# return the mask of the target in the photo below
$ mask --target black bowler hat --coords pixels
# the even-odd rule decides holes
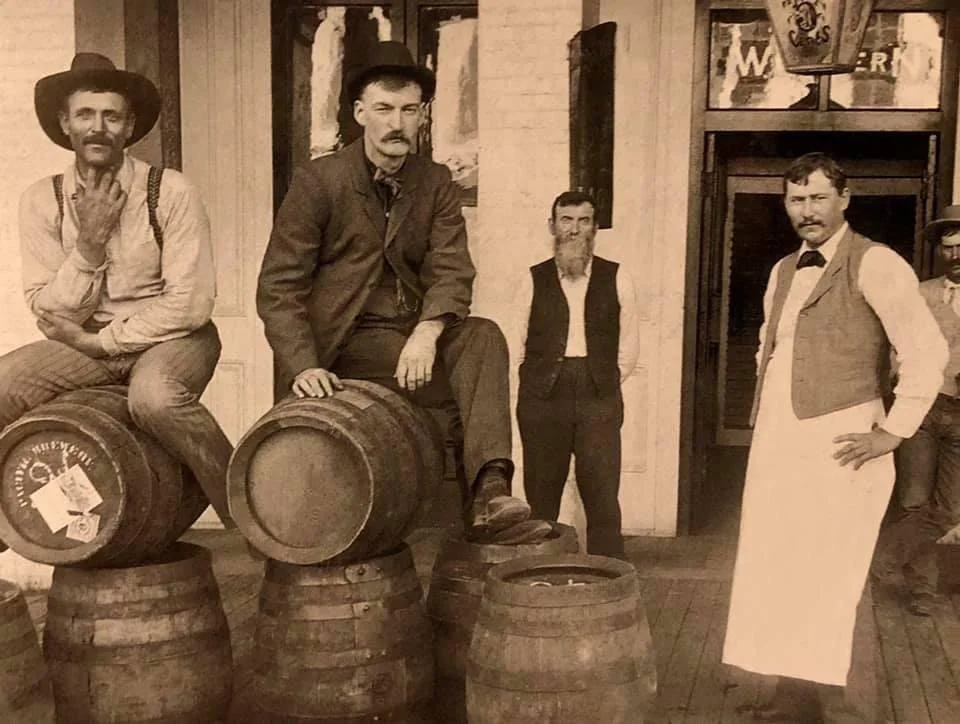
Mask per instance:
[[[358,99],[365,86],[374,78],[386,76],[397,76],[410,79],[421,87],[423,102],[429,102],[433,97],[436,86],[435,76],[432,71],[415,63],[409,50],[404,44],[397,41],[384,41],[377,44],[367,64],[351,69],[347,72],[347,90],[351,101]]]
[[[155,124],[161,110],[161,98],[155,85],[146,77],[130,71],[118,70],[110,59],[97,53],[83,52],[75,55],[69,70],[44,77],[37,82],[35,88],[35,110],[42,129],[55,144],[73,151],[69,138],[63,133],[57,115],[63,107],[64,99],[77,89],[87,87],[123,95],[127,100],[135,116],[134,130],[126,145],[131,145],[145,136]]]
[[[946,231],[960,229],[960,205],[949,205],[943,211],[942,216],[928,223],[925,228],[925,235],[928,242],[935,245],[940,243],[941,237]]]

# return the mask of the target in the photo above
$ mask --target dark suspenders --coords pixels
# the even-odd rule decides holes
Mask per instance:
[[[157,246],[162,252],[163,246],[163,234],[157,213],[161,182],[164,168],[150,166],[148,173],[147,186],[147,204],[149,220]],[[58,174],[52,177],[53,187],[59,213],[59,219],[61,225],[64,213],[63,174]]]

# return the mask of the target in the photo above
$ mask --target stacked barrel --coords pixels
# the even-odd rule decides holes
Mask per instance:
[[[207,500],[190,472],[134,424],[128,412],[125,387],[90,388],[67,393],[29,412],[0,432],[0,540],[28,560],[55,566],[42,648],[51,680],[58,721],[144,721],[213,722],[225,714],[231,697],[232,658],[229,634],[208,550],[176,542],[206,508]]]
[[[287,399],[276,406],[239,441],[228,469],[228,493],[232,516],[249,542],[268,557],[255,626],[250,720],[260,722],[430,722],[434,669],[432,636],[411,551],[403,541],[416,522],[422,502],[432,493],[442,477],[442,439],[430,416],[387,388],[369,382],[346,380],[345,389],[328,398]]]

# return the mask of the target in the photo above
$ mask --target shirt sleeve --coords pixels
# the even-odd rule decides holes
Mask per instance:
[[[618,364],[621,383],[634,372],[639,353],[638,306],[635,286],[632,277],[621,265],[618,269],[616,282],[618,299],[620,306],[620,332],[618,352]]]
[[[894,390],[895,400],[883,426],[888,432],[903,438],[911,437],[916,431],[935,400],[941,386],[943,373],[949,357],[947,344],[929,308],[920,293],[917,277],[910,266],[892,249],[877,246],[868,250],[862,259],[858,281],[864,297],[878,316],[895,351],[899,378]]]
[[[525,270],[525,272],[521,277],[513,297],[512,309],[513,311],[511,328],[509,332],[509,343],[515,351],[515,358],[518,366],[525,360],[525,354],[526,340],[533,295],[533,289],[532,276],[529,270]]]
[[[23,286],[26,303],[34,315],[38,316],[43,312],[52,312],[83,325],[97,307],[103,287],[107,264],[95,266],[86,261],[76,249],[65,250],[61,240],[60,221],[52,184],[46,179],[29,188],[21,197],[19,208],[19,227]]]
[[[129,317],[116,319],[99,332],[101,344],[109,355],[139,351],[161,342],[182,337],[207,323],[212,315],[216,293],[215,271],[209,221],[198,191],[181,175],[168,172],[162,183],[158,215],[163,233],[163,248],[161,256],[162,292]]]
[[[757,374],[759,374],[765,344],[768,331],[768,324],[772,310],[777,277],[779,273],[780,267],[783,262],[780,260],[773,267],[770,273],[762,301],[763,307],[763,320],[758,334],[759,344],[755,355],[755,359]]]

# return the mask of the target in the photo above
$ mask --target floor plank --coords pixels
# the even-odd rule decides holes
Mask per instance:
[[[881,652],[890,693],[895,721],[913,724],[926,724],[931,721],[918,671],[906,629],[904,614],[895,598],[880,594],[875,609],[875,616],[881,643]]]

